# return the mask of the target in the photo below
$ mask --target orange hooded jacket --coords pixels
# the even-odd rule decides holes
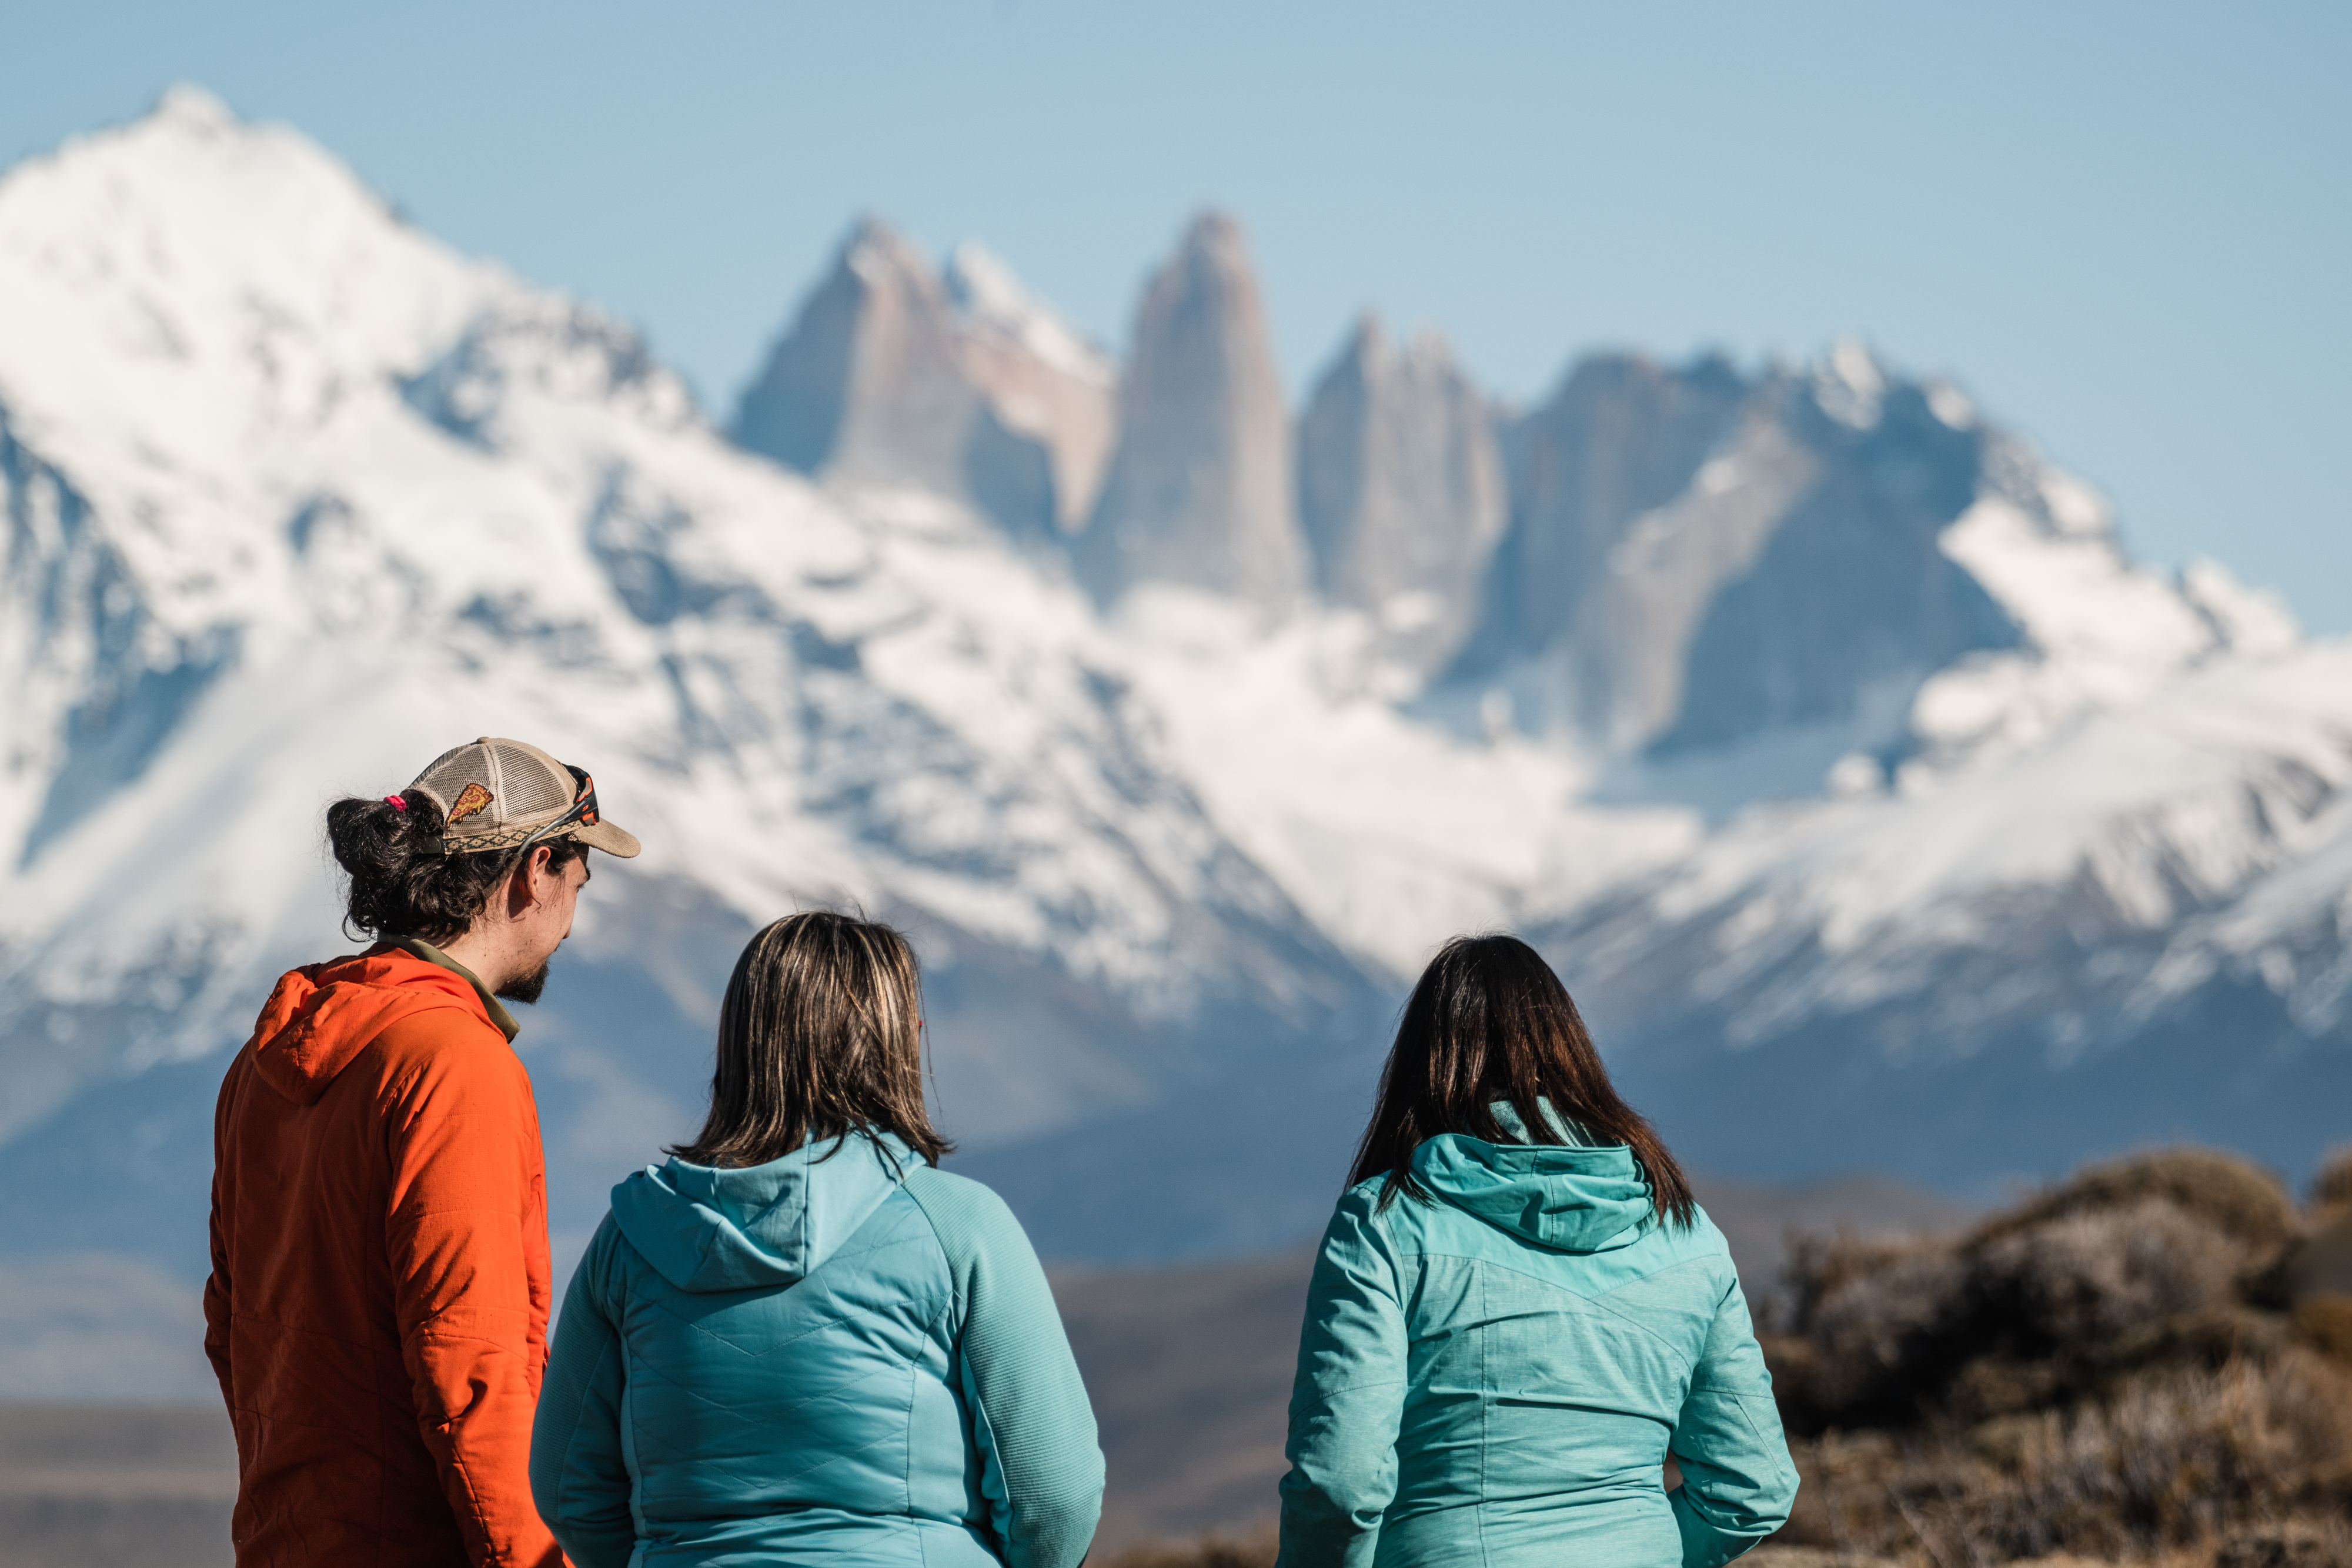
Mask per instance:
[[[544,1362],[551,1293],[541,1142],[529,1076],[508,1043],[512,1025],[467,977],[404,949],[381,948],[283,976],[227,1073],[217,1103],[206,1343],[235,1426],[241,1480],[231,1529],[240,1568],[335,1563],[387,1568],[561,1564],[562,1556],[533,1507],[527,1478],[530,1431]]]

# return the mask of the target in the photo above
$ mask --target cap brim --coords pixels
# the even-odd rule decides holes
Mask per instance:
[[[571,836],[584,843],[619,858],[633,858],[639,855],[641,845],[635,836],[606,820],[591,825],[583,825],[573,830]]]

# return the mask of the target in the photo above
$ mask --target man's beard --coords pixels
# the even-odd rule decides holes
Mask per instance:
[[[530,972],[509,979],[494,992],[498,998],[528,1005],[535,1004],[543,991],[549,974],[549,963],[543,962]]]

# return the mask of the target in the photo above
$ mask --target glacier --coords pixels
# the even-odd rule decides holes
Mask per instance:
[[[558,1241],[584,1237],[612,1181],[692,1128],[726,970],[755,924],[808,904],[852,904],[905,925],[925,959],[940,1121],[1056,1258],[1138,1260],[1286,1246],[1321,1222],[1409,977],[1445,936],[1496,925],[1528,932],[1570,980],[1626,1083],[1695,1166],[1784,1178],[1864,1166],[1969,1191],[2153,1138],[2218,1138],[2300,1171],[2352,1121],[2352,656],[2209,561],[2170,575],[2132,562],[2104,500],[1944,383],[1909,379],[1853,342],[1803,366],[1590,355],[1533,409],[1486,400],[1433,338],[1396,352],[1370,323],[1341,350],[1297,428],[1283,407],[1239,226],[1200,219],[1154,276],[1124,360],[1086,341],[976,246],[942,269],[877,221],[856,226],[731,417],[713,417],[628,324],[421,234],[317,144],[179,88],[138,122],[72,141],[0,176],[0,1257],[107,1251],[200,1271],[212,1087],[278,971],[345,948],[319,826],[330,799],[391,790],[454,737],[515,733],[586,767],[646,854],[604,869],[519,1046],[541,1093]]]

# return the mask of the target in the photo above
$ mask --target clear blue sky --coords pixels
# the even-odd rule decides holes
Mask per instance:
[[[1576,351],[1601,345],[1804,356],[1853,331],[1908,368],[1946,373],[2116,497],[2135,549],[2159,561],[2208,552],[2285,594],[2315,630],[2352,631],[2352,5],[1824,3],[1111,5],[1045,0],[805,4],[183,5],[55,1],[13,7],[0,59],[0,154],[12,158],[142,110],[168,81],[202,82],[246,114],[299,125],[446,239],[597,299],[635,321],[722,411],[855,213],[876,210],[936,249],[980,236],[1085,328],[1116,346],[1142,273],[1197,204],[1234,210],[1252,235],[1289,380],[1303,388],[1360,308],[1444,329],[1485,383],[1515,400],[1540,396]]]

